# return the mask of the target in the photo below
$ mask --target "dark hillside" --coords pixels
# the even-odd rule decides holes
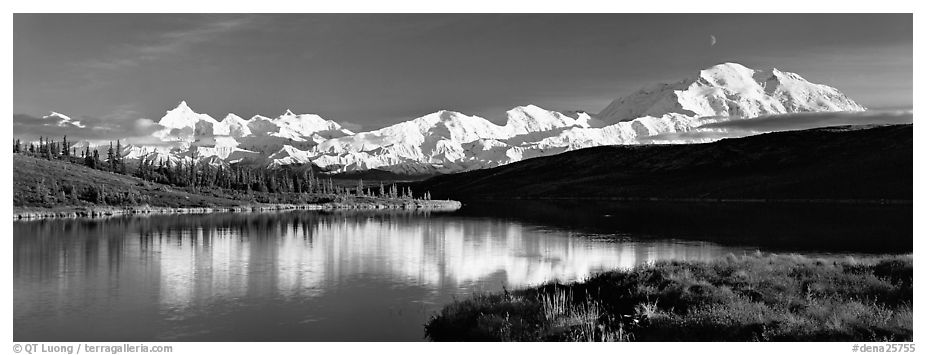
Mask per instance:
[[[666,145],[607,146],[582,149],[553,156],[536,158],[496,168],[439,176],[416,184],[415,191],[430,191],[435,198],[450,198],[461,200],[527,198],[683,199],[819,199],[912,200],[913,184],[913,125],[889,125],[872,127],[835,127],[800,131],[778,132],[702,144]]]

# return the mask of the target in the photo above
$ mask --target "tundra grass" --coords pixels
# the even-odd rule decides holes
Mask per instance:
[[[552,283],[510,292],[478,295],[448,304],[425,325],[426,337],[436,341],[911,341],[913,317],[912,290],[912,256],[833,257],[811,258],[798,255],[758,255],[730,256],[710,262],[669,261],[599,274],[581,282],[569,283]]]

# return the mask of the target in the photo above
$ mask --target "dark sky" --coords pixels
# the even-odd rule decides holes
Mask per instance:
[[[14,19],[14,113],[39,117],[54,110],[88,122],[108,122],[126,126],[140,118],[157,120],[183,98],[196,110],[220,118],[230,111],[247,118],[255,114],[275,116],[289,108],[296,112],[313,113],[370,130],[445,108],[478,115],[499,123],[504,122],[504,111],[518,105],[534,104],[549,109],[599,111],[613,99],[652,83],[676,81],[717,63],[732,61],[754,68],[777,68],[798,73],[811,81],[836,87],[868,108],[912,109],[912,15],[908,14],[677,14],[446,14],[332,14],[188,15],[166,14],[15,14]],[[711,47],[710,35],[716,36],[717,44]]]

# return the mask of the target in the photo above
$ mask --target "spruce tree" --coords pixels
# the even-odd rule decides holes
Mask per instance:
[[[307,170],[308,176],[308,192],[313,193],[311,192],[316,192],[316,182],[313,171],[311,167]]]
[[[95,169],[99,167],[101,164],[98,150],[94,149],[92,154],[92,158],[90,167]]]
[[[114,150],[112,142],[110,142],[110,144],[107,155],[107,162],[109,166],[109,170],[112,171],[116,171],[116,164]]]
[[[174,172],[172,168],[172,164],[170,159],[168,158],[165,165],[165,176],[168,182],[168,184],[173,184],[174,182]],[[122,167],[124,168],[124,161]]]
[[[126,169],[123,154],[121,143],[121,140],[117,140],[116,151],[115,150],[116,155],[115,156],[117,165],[117,169],[119,173],[124,174],[126,173]]]

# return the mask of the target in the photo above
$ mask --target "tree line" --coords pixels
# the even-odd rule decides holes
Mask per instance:
[[[304,166],[286,166],[273,169],[250,166],[243,164],[211,164],[203,159],[197,160],[193,153],[188,159],[163,159],[146,156],[140,157],[133,171],[128,171],[121,141],[110,142],[105,158],[101,157],[99,149],[87,146],[82,150],[76,148],[64,137],[59,141],[40,136],[38,143],[31,142],[26,145],[19,139],[14,139],[13,152],[51,160],[64,160],[72,163],[81,164],[94,169],[138,177],[144,180],[194,190],[219,188],[246,192],[287,193],[300,193],[330,195],[337,197],[375,197],[397,199],[414,199],[415,195],[410,187],[400,187],[395,184],[385,185],[380,182],[378,187],[365,185],[362,179],[358,180],[356,186],[352,188],[335,184],[331,178],[322,178],[316,175],[312,165]],[[429,201],[432,197],[428,191],[417,197]]]
[[[121,140],[117,140],[115,145],[110,141],[105,160],[101,158],[99,151],[96,147],[91,151],[89,145],[82,150],[80,150],[67,140],[67,136],[64,136],[61,141],[52,140],[51,138],[40,136],[38,142],[31,142],[26,145],[19,139],[14,139],[13,144],[13,153],[25,154],[49,160],[64,160],[70,162],[80,162],[90,168],[126,174],[126,167],[124,158],[122,153],[123,149],[121,144]]]

